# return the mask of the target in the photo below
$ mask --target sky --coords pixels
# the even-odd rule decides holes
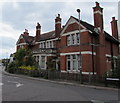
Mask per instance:
[[[117,20],[118,18],[118,0],[106,0],[106,2],[102,2],[102,0],[95,0],[97,1],[91,0],[68,0],[66,3],[66,0],[56,0],[58,1],[52,0],[8,0],[1,0],[0,3],[0,15],[1,13],[0,20],[0,59],[5,58],[9,58],[10,54],[15,52],[16,50],[16,43],[21,33],[22,34],[26,28],[27,30],[28,28],[29,35],[34,36],[35,36],[35,28],[38,21],[41,25],[42,33],[48,32],[49,31],[54,30],[54,25],[55,25],[54,21],[56,16],[59,14],[61,15],[62,21],[62,25],[66,25],[65,24],[71,15],[77,18],[78,18],[78,15],[76,11],[77,8],[81,9],[81,20],[85,21],[91,24],[94,24],[93,17],[93,7],[95,6],[95,2],[98,1],[103,9],[104,24],[104,28],[110,35],[111,33],[111,26],[110,22],[111,22],[113,16],[115,16]]]

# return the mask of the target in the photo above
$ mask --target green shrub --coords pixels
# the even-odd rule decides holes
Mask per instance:
[[[37,70],[37,68],[33,66],[21,66],[17,68],[20,68],[18,69],[30,70]]]
[[[15,62],[11,62],[8,66],[7,71],[10,73],[15,73],[17,69],[16,70],[17,67]]]

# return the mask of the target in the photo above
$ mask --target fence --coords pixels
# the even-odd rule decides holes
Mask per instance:
[[[60,80],[64,80],[73,81],[77,82],[80,81],[80,73],[79,72],[77,73],[71,73],[67,72],[63,73],[65,72],[56,71],[44,70],[40,70],[40,74],[39,72],[40,76],[40,77],[47,78],[45,79],[58,80],[56,79]],[[104,84],[105,80],[104,77],[99,77],[95,75],[90,75],[92,74],[88,75],[82,75],[82,81],[88,83],[92,83],[103,82]]]

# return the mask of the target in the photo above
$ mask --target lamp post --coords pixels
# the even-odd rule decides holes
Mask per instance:
[[[82,85],[82,61],[81,48],[80,43],[81,45],[81,41],[80,38],[81,40],[80,29],[80,9],[77,9],[78,14],[79,26],[79,34],[80,40],[79,38],[79,43],[80,53],[79,51],[80,55],[79,58],[80,56],[80,82]]]

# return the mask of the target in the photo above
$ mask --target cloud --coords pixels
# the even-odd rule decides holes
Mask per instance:
[[[11,53],[12,53],[16,51],[15,49],[16,47],[16,42],[19,37],[21,31],[17,30],[16,30],[11,26],[13,25],[9,25],[4,23],[0,23],[0,29],[1,27],[0,32],[0,52],[2,55],[1,54],[0,58],[5,58],[6,56],[6,52],[8,57]]]
[[[0,32],[0,37],[4,36],[5,37],[10,37],[14,39],[17,39],[21,33],[21,31],[17,30],[12,27],[13,26],[8,24],[2,23],[0,23],[0,29],[1,27]]]
[[[10,54],[10,53],[15,51],[15,44],[17,41],[20,35],[26,27],[26,29],[28,29],[30,35],[35,36],[36,29],[35,31],[36,24],[38,21],[41,25],[42,33],[45,32],[49,31],[54,30],[55,22],[55,18],[58,13],[61,14],[62,22],[62,24],[65,24],[71,15],[72,16],[76,16],[74,17],[78,18],[78,13],[77,15],[76,9],[79,8],[81,9],[81,19],[91,24],[93,24],[93,12],[92,7],[96,6],[95,5],[95,1],[91,0],[92,1],[80,0],[71,0],[66,2],[65,0],[56,0],[58,1],[50,0],[48,3],[48,0],[41,1],[35,0],[10,0],[10,2],[0,2],[0,5],[2,5],[2,13],[1,13],[2,17],[0,15],[0,19],[2,19],[2,22],[0,24],[0,38],[2,38],[3,42],[2,41],[2,46],[4,46],[4,48],[2,48],[5,57],[6,54],[4,53],[7,52]],[[108,2],[110,1],[102,2],[100,0],[100,4],[104,9],[104,26],[105,30],[109,33],[111,33],[110,21],[112,16],[117,16],[117,2]],[[1,9],[0,8],[0,13],[1,11]]]

